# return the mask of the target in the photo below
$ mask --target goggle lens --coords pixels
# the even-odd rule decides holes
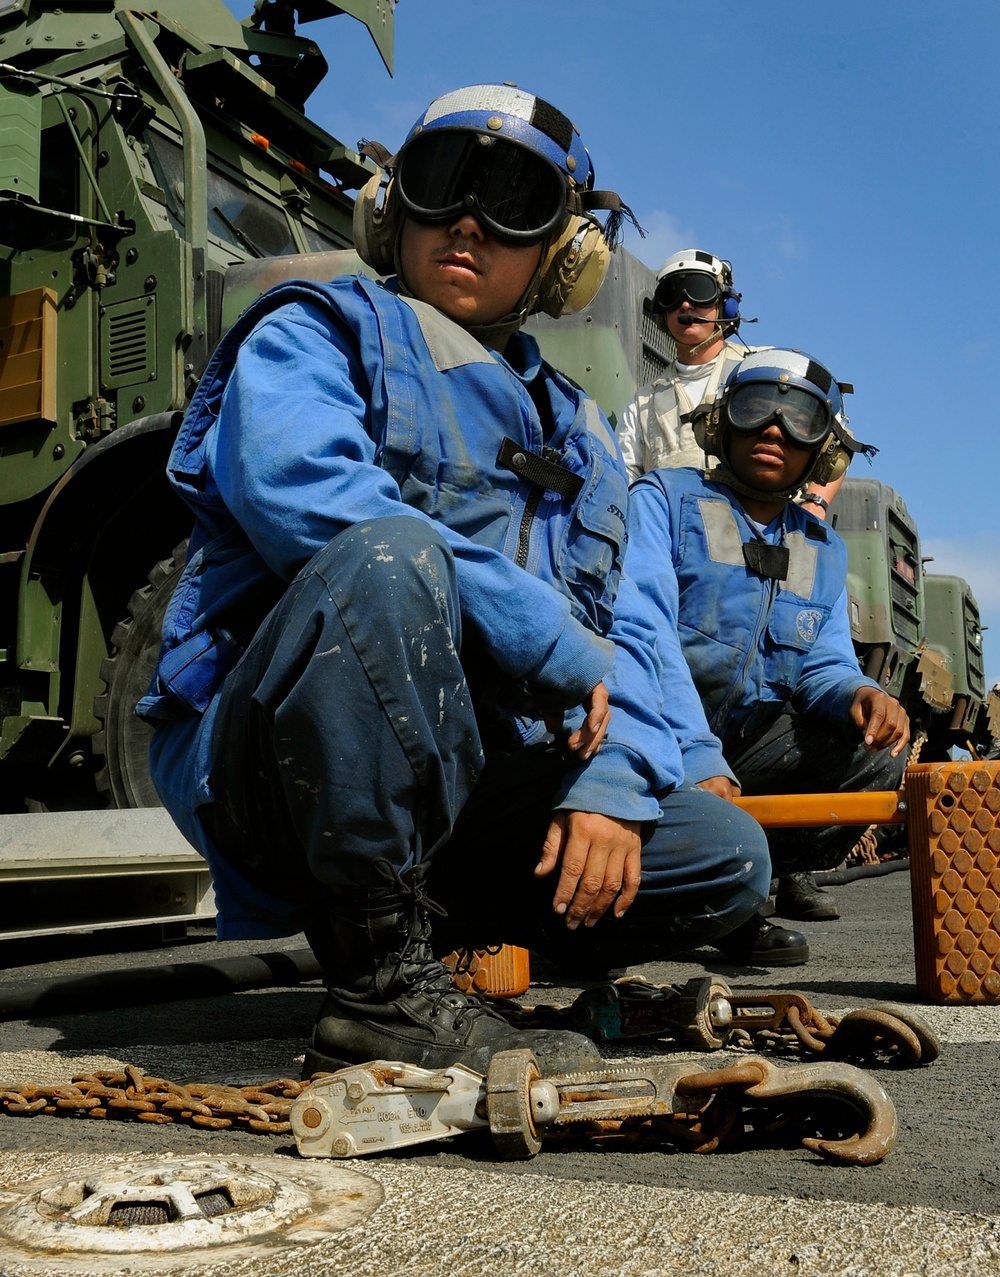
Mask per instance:
[[[522,242],[537,242],[562,223],[567,211],[566,181],[555,166],[537,153],[508,139],[487,137],[479,133],[439,131],[418,136],[405,147],[396,175],[396,189],[404,208],[419,221],[436,222],[470,213],[499,237]]]
[[[679,307],[685,299],[695,306],[708,306],[717,302],[722,294],[716,276],[700,271],[677,272],[667,276],[657,286],[654,305],[661,310],[669,312]]]
[[[761,382],[752,382],[736,387],[728,397],[726,411],[729,423],[736,432],[743,434],[754,433],[776,420],[792,441],[805,447],[815,447],[822,443],[831,429],[832,417],[829,405],[809,392],[800,388]]]

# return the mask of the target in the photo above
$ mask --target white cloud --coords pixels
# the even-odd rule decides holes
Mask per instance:
[[[625,245],[632,253],[652,269],[657,270],[671,253],[697,244],[695,233],[685,226],[672,214],[663,210],[637,214],[646,234],[645,238],[640,237],[634,229],[629,227],[626,234]]]

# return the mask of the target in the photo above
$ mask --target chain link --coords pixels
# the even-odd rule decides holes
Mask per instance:
[[[205,1129],[244,1129],[281,1135],[291,1131],[288,1115],[292,1103],[309,1083],[286,1078],[243,1088],[210,1083],[192,1083],[185,1085],[148,1075],[128,1064],[123,1072],[101,1071],[75,1076],[69,1084],[45,1085],[30,1083],[0,1089],[0,1106],[11,1116],[29,1116],[40,1113],[65,1116],[79,1115],[100,1119],[134,1118],[151,1123],[185,1122]]]

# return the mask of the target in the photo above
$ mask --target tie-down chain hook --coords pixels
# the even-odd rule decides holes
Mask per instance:
[[[692,979],[682,986],[656,985],[640,978],[628,977],[583,991],[568,1008],[500,1008],[521,1027],[571,1027],[601,1043],[647,1037],[670,1037],[697,1049],[716,1050],[727,1046],[822,1054],[829,1059],[847,1060],[868,1065],[886,1063],[905,1068],[929,1064],[939,1057],[942,1045],[930,1026],[912,1007],[889,1003],[853,1011],[840,1018],[823,1014],[802,992],[778,990],[734,990],[718,976]]]
[[[517,1050],[495,1054],[486,1078],[458,1064],[435,1072],[402,1063],[380,1061],[351,1067],[317,1078],[293,1103],[289,1118],[300,1155],[345,1158],[395,1149],[488,1128],[500,1156],[512,1159],[537,1155],[545,1132],[579,1123],[583,1134],[607,1135],[642,1125],[696,1151],[711,1151],[737,1122],[743,1109],[767,1109],[769,1119],[791,1114],[812,1119],[828,1118],[831,1107],[838,1108],[838,1129],[846,1119],[853,1133],[843,1139],[806,1137],[802,1144],[832,1161],[865,1165],[882,1159],[895,1142],[897,1128],[894,1105],[877,1081],[852,1065],[836,1062],[778,1067],[761,1057],[749,1057],[734,1068],[702,1069],[689,1062],[608,1065],[601,1069],[542,1077],[531,1051]]]

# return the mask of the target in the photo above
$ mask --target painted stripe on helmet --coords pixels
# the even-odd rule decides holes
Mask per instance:
[[[531,124],[537,100],[534,95],[512,86],[478,85],[453,91],[435,100],[428,108],[424,116],[424,123],[428,124],[445,116],[467,112],[481,112],[507,114]]]

